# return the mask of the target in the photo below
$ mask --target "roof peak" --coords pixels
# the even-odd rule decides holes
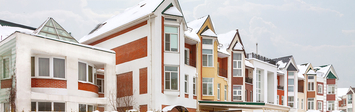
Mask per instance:
[[[62,40],[73,42],[74,42],[78,43],[76,39],[73,37],[72,37],[70,33],[69,33],[60,25],[51,17],[49,17],[40,27],[36,29],[34,33],[38,35],[40,35],[48,37],[57,39]]]

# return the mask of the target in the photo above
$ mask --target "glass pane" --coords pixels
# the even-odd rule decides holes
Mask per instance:
[[[4,60],[3,58],[3,78],[9,78],[10,66],[9,61],[10,63],[9,58],[5,58]]]
[[[79,112],[86,112],[86,105],[84,104],[79,104]]]
[[[202,78],[203,82],[212,82],[212,78],[203,78],[203,80]]]
[[[58,36],[56,35],[48,34],[47,32],[46,36],[49,37],[53,38],[58,39]]]
[[[290,76],[294,76],[294,72],[288,72],[289,77]]]
[[[233,60],[241,60],[241,53],[233,53]]]
[[[97,92],[102,92],[101,89],[102,91],[102,86],[101,81],[103,80],[97,80],[98,89],[99,91]]]
[[[88,66],[88,78],[89,82],[93,82],[93,70],[92,66]]]
[[[31,76],[35,76],[35,57],[31,57]]]
[[[241,61],[238,61],[238,67],[236,68],[241,68]]]
[[[288,85],[294,85],[294,79],[288,79]]]
[[[70,37],[70,36],[66,31],[62,30],[58,30],[60,29],[57,30],[59,35],[62,36],[66,37]]]
[[[177,90],[178,88],[178,77],[177,73],[171,73],[171,89],[173,90]]]
[[[203,94],[206,95],[207,95],[207,84],[205,83],[203,83]]]
[[[39,76],[49,76],[49,58],[39,58]]]
[[[178,35],[174,34],[170,34],[170,43],[171,51],[178,51]]]
[[[208,86],[208,95],[213,95],[213,87],[212,83],[209,83]]]
[[[54,66],[53,64],[54,69],[53,67],[54,72],[53,70],[54,77],[59,78],[65,78],[65,59],[60,59],[54,58],[53,60]]]
[[[52,21],[50,19],[46,24],[46,26],[53,26]]]
[[[233,61],[233,68],[237,68],[237,61]]]
[[[63,29],[60,25],[53,21],[54,25],[57,29]]]
[[[204,44],[208,44],[212,45],[213,40],[211,39],[202,39],[202,43]]]
[[[203,49],[202,53],[205,54],[213,54],[212,50],[210,49]]]
[[[293,86],[288,86],[288,92],[293,92]]]
[[[36,111],[36,102],[31,102],[31,111]],[[5,110],[5,112],[6,112],[6,111]]]
[[[165,49],[166,51],[170,51],[170,34],[165,34]]]
[[[208,66],[213,66],[212,64],[213,62],[213,58],[212,60],[213,56],[212,55],[208,55]]]
[[[164,28],[165,33],[178,33],[178,28],[176,27],[165,26],[165,30]]]
[[[78,64],[79,66],[79,80],[84,81],[86,81],[86,64],[84,63],[79,62]]]
[[[88,112],[93,112],[94,111],[94,107],[92,105],[88,105]]]
[[[170,89],[170,74],[171,73],[167,72],[165,74],[165,89]]]
[[[203,60],[203,66],[207,66],[207,55],[204,55],[202,56]]]
[[[233,76],[242,76],[241,73],[241,69],[233,69]]]
[[[54,111],[63,111],[64,112],[65,110],[65,103],[56,103],[55,101],[54,106]]]
[[[165,71],[178,71],[178,67],[165,66]]]
[[[51,111],[51,102],[38,102],[38,111]]]

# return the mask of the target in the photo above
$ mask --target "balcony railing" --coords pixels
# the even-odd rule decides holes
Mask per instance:
[[[219,76],[221,76],[227,78],[227,70],[222,68],[218,68],[218,72],[217,72]]]
[[[192,59],[185,59],[185,64],[195,67],[196,67],[196,60]]]
[[[253,78],[245,77],[245,82],[252,84],[253,82]]]
[[[282,90],[284,90],[284,86],[277,86],[277,89]]]
[[[304,91],[304,87],[303,86],[299,86],[298,88],[298,92],[299,92],[303,93]]]
[[[270,59],[255,53],[247,53],[247,58],[254,58],[265,62],[269,63],[273,65],[276,65],[276,61]]]

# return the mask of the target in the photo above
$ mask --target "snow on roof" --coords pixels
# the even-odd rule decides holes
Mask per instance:
[[[243,47],[240,42],[237,42],[233,49],[236,50],[243,50]]]
[[[179,16],[183,16],[181,12],[174,6],[172,6],[163,13],[165,14],[174,15]]]
[[[338,97],[342,97],[342,96],[346,95],[349,89],[350,88],[338,88],[337,91],[337,95]]]
[[[5,39],[9,36],[16,31],[18,31],[28,33],[33,33],[33,30],[26,29],[24,28],[16,27],[8,26],[4,26],[0,25],[0,41]]]
[[[280,70],[278,70],[277,73],[280,74],[284,74],[284,72]]]
[[[108,32],[114,29],[129,23],[140,18],[148,15],[154,11],[160,4],[164,0],[144,0],[134,7],[128,8],[122,13],[115,16],[109,19],[102,23],[102,26],[97,29],[89,34],[83,37],[78,41],[81,43],[87,41],[96,37],[106,32]]]
[[[317,73],[312,70],[311,70],[307,72],[307,75],[317,75],[315,74]]]
[[[199,37],[196,33],[191,30],[188,30],[184,32],[185,36],[189,38],[198,42],[200,42],[200,38]]]
[[[317,75],[318,76],[325,77],[325,75],[328,71],[330,69],[331,65],[329,65],[331,64],[322,66],[316,67],[313,68],[318,71],[316,71]]]
[[[222,34],[218,34],[217,38],[219,43],[220,43],[218,50],[218,51],[228,53],[226,54],[230,54],[226,51],[227,49],[230,45],[233,39],[237,32],[236,30],[231,30],[233,31],[230,31],[226,33]]]
[[[210,29],[208,29],[201,34],[203,36],[217,37],[217,35]]]
[[[187,23],[187,25],[188,27],[193,29],[193,31],[197,34],[200,29],[206,20],[208,16],[205,16],[200,18]]]
[[[287,63],[285,63],[281,60],[276,63],[278,65],[278,69],[282,69],[286,67]]]
[[[305,79],[304,78],[304,75],[302,75],[306,73],[304,72],[306,72],[308,67],[309,67],[310,64],[308,62],[307,64],[297,65],[298,70],[299,69],[298,73],[298,77],[301,78]],[[311,71],[313,71],[312,69]]]
[[[250,68],[254,68],[253,64],[251,63],[247,60],[245,60],[245,66],[252,67]]]

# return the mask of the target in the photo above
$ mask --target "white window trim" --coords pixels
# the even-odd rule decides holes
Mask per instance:
[[[308,109],[313,110],[314,108],[314,102],[315,104],[314,99],[315,98],[308,98],[307,103],[307,105]],[[310,99],[313,99],[311,102]],[[312,106],[309,105],[312,104]]]
[[[279,95],[277,95],[277,102],[276,100],[278,106],[279,104]]]
[[[301,109],[305,108],[304,107],[304,99],[301,99]]]
[[[220,100],[221,98],[220,99],[221,93],[221,84],[219,82],[217,85],[217,99]]]
[[[31,101],[31,103],[34,102],[36,103],[36,111],[33,112],[38,112],[38,102],[50,102],[51,104],[51,111],[54,111],[54,103],[64,103],[65,105],[64,104],[65,108],[66,111],[67,107],[67,103],[65,102],[58,102],[44,101]],[[41,112],[43,112],[42,110]],[[10,106],[10,108],[11,108],[11,107]],[[32,112],[32,111],[31,110],[31,112]]]
[[[327,90],[327,94],[335,94],[335,90],[336,92],[335,88],[336,89],[335,86],[336,85],[328,85]],[[331,88],[334,88],[334,91],[331,90]]]
[[[163,25],[164,29],[164,33],[163,31],[164,35],[164,51],[167,52],[174,53],[178,53],[180,49],[180,43],[179,45],[180,41],[180,33],[179,35],[180,31],[180,25],[179,24],[177,25],[173,25],[164,23],[164,27]],[[169,27],[176,27],[178,31],[177,36],[178,40],[177,44],[178,46],[177,47],[177,51],[171,51],[171,46],[169,51],[166,51],[166,38],[165,34],[168,34],[165,32],[165,28],[166,26]],[[175,34],[173,33],[167,33],[170,34]]]
[[[237,69],[241,70],[241,72],[240,76],[235,75],[237,76],[235,76],[233,72],[232,76],[235,77],[243,77],[243,69],[242,68],[243,64],[243,60],[242,62],[243,58],[243,54],[241,53],[237,53],[233,52],[233,56],[235,54],[240,54],[241,56],[241,60],[234,60],[233,58],[232,66],[233,70],[232,71],[235,69]],[[234,62],[236,63],[236,68],[234,68],[234,64],[233,66]],[[241,64],[241,66],[238,66],[238,62],[242,63]]]
[[[101,86],[101,92],[99,91],[98,93],[102,93],[103,95],[104,91],[104,79],[102,78],[96,78],[96,80],[101,80],[101,84],[102,88]]]
[[[88,63],[84,61],[80,61],[79,59],[78,63],[79,65],[79,62],[87,64],[86,65],[86,81],[82,81],[78,79],[78,82],[86,83],[95,84],[96,83],[95,78],[95,73],[96,75],[95,70],[95,66],[92,64]],[[89,71],[88,73],[89,69],[89,65],[90,66],[92,67],[92,71],[93,77],[92,75],[93,79],[93,82],[89,82],[89,76],[88,78],[89,74]],[[79,72],[79,68],[78,68],[77,72]],[[79,77],[79,73],[78,73],[78,77]]]
[[[196,93],[193,93],[194,96],[197,96],[197,87],[196,83],[197,81],[197,77],[193,77],[193,81],[194,81],[192,86],[195,87],[195,90],[192,91]]]
[[[2,63],[1,68],[2,66],[1,70],[2,68],[1,75],[2,73],[1,78],[2,80],[11,79],[12,69],[11,63],[11,59],[10,56],[4,56],[1,60],[1,65]],[[9,65],[8,77],[4,78],[4,74],[5,76],[4,71],[4,59],[8,59],[9,60],[8,67]]]
[[[34,67],[35,72],[35,76],[30,76],[33,78],[37,78],[50,79],[65,80],[67,79],[67,59],[63,57],[53,56],[44,56],[38,55],[40,56],[30,56],[35,58],[34,62],[35,60],[35,69]],[[53,65],[54,63],[54,58],[60,59],[64,59],[65,64],[64,69],[65,69],[64,74],[64,78],[62,78],[54,77],[54,67],[53,69],[54,65]],[[39,76],[39,58],[49,58],[49,76]]]
[[[185,88],[184,93],[187,94],[188,94],[189,90],[189,85],[188,81],[189,75],[185,74],[185,78],[184,76],[185,80],[184,79]]]
[[[294,89],[292,91],[286,90],[289,92],[295,92],[295,79],[292,78],[291,79],[289,77],[288,82],[289,84],[289,80],[291,80],[292,79],[293,81],[293,85],[288,84],[288,89],[291,87]]]
[[[186,52],[185,51],[187,51],[187,53],[188,54],[186,54],[184,55],[184,61],[185,65],[189,65],[190,63],[189,64],[190,60],[190,56],[189,58],[190,54],[189,53],[190,53],[190,49],[186,48],[185,48],[184,52],[185,54]],[[186,58],[185,55],[187,56]],[[187,62],[187,63],[186,64],[186,62]]]
[[[207,40],[211,40],[213,42],[210,44],[205,44],[202,42],[203,45],[213,45],[214,43],[214,39],[206,38],[201,39],[203,40],[203,39]]]
[[[316,93],[323,94],[323,88],[322,84],[318,84],[317,90],[319,91]]]
[[[317,108],[318,110],[322,110],[323,104],[322,103],[324,102],[318,101],[318,107]]]
[[[348,94],[347,97],[347,104],[352,104],[353,94]],[[351,100],[350,97],[349,96],[351,96]]]
[[[327,101],[327,109],[328,111],[333,110],[335,110],[335,102],[333,101]],[[331,107],[331,109],[328,108]]]
[[[224,85],[224,98],[226,102],[227,100],[227,85]]]
[[[214,78],[210,78],[212,79],[212,82],[203,82],[203,79],[202,82],[202,92],[203,96],[214,96]],[[212,89],[211,92],[212,90],[212,95],[208,95],[208,83],[212,83]],[[207,94],[203,94],[203,84],[206,83],[207,83]]]
[[[85,107],[87,112],[88,112],[88,106],[93,106],[93,110],[95,111],[96,109],[95,105],[87,104],[83,104],[87,106]],[[79,107],[80,103],[79,102],[78,106],[80,111],[80,105]]]
[[[212,49],[204,49],[207,50],[212,50],[212,54],[206,54],[202,53],[202,57],[203,58],[203,55],[207,55],[207,65],[205,65],[207,66],[203,65],[203,62],[202,63],[203,68],[204,67],[214,67],[214,50]],[[213,56],[212,57],[212,66],[209,66],[208,63],[209,63],[208,58],[209,55]],[[204,60],[202,59],[202,61]],[[202,48],[202,50],[203,50],[203,49]]]
[[[233,85],[232,91],[233,89],[233,95],[232,93],[233,99],[232,97],[233,101],[242,101],[243,99],[242,95],[243,97],[243,93],[242,89],[243,91],[243,86],[241,85]],[[235,90],[234,90],[234,86],[239,86],[242,88],[240,90]],[[234,96],[241,96],[240,97],[241,99],[240,100],[236,99],[234,99]],[[236,91],[237,94],[235,95],[234,95],[234,91]],[[238,92],[241,91],[239,92],[242,94],[238,95]]]
[[[296,108],[294,107],[295,101],[294,100],[294,96],[288,96],[288,104],[287,104],[289,107],[289,104],[292,104],[292,108]],[[290,101],[289,98],[292,97],[293,99],[293,101]],[[291,106],[290,105],[290,107],[291,107]]]
[[[315,82],[308,82],[307,85],[307,86],[308,89],[306,90],[311,91],[315,91]],[[312,84],[313,84],[313,85],[312,86]]]
[[[179,85],[180,85],[180,81],[179,78],[180,80],[179,76],[180,78],[179,71],[179,66],[173,65],[165,65],[164,68],[164,91],[179,91],[180,90]],[[173,71],[165,71],[166,66],[171,67],[177,67],[177,72],[176,70],[177,76],[177,90],[175,90],[171,89],[172,85],[171,87],[171,72],[175,72]],[[166,88],[165,85],[166,87],[165,74],[166,72],[170,72],[170,89],[166,89]]]

